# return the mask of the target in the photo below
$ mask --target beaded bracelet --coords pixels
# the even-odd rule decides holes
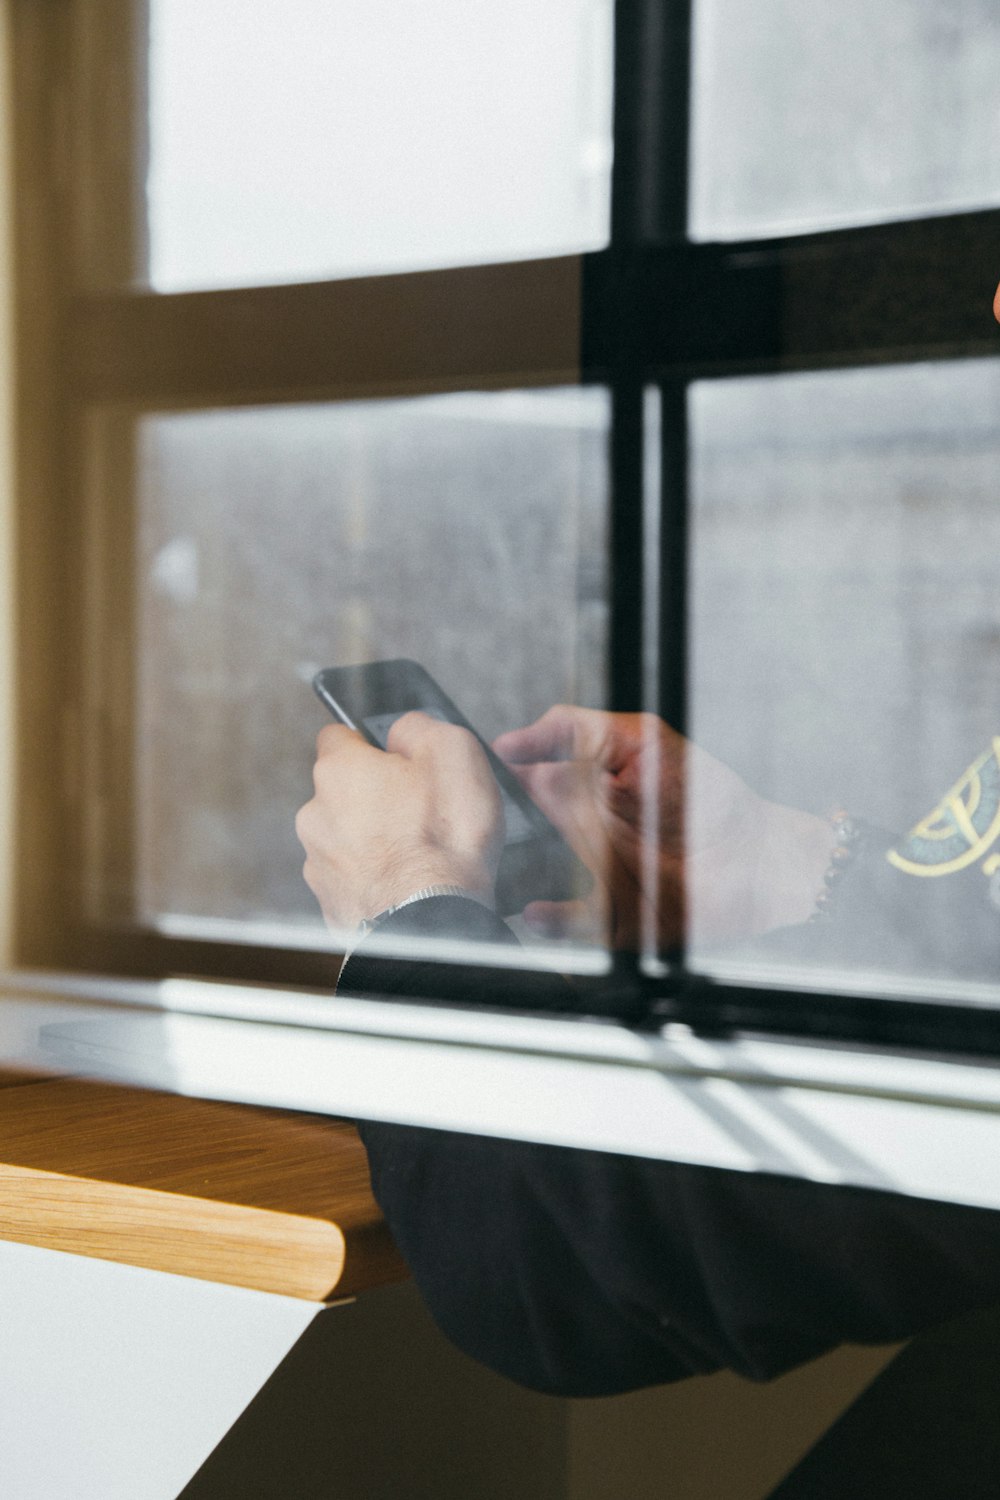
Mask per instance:
[[[834,898],[837,890],[857,856],[864,840],[864,826],[843,810],[837,810],[828,816],[835,840],[828,867],[824,875],[823,884],[809,921],[813,922],[828,919],[835,904]]]

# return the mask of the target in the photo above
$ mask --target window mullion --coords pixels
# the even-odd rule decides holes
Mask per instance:
[[[691,0],[618,0],[616,18],[615,69],[614,168],[612,186],[612,248],[618,250],[685,237],[687,221],[691,46]]]

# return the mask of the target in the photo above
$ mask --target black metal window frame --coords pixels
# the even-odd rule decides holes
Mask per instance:
[[[644,391],[655,386],[661,398],[659,547],[658,713],[682,733],[687,725],[688,522],[688,443],[686,390],[691,381],[738,375],[980,357],[1000,354],[1000,343],[990,315],[991,273],[1000,273],[1000,212],[994,209],[793,236],[722,244],[693,242],[688,235],[688,181],[692,87],[692,0],[618,0],[616,11],[614,166],[609,249],[585,257],[582,322],[582,379],[606,382],[612,391],[610,707],[626,711],[644,708],[642,671],[648,615],[644,594]],[[922,997],[918,1000],[743,987],[692,974],[678,954],[664,979],[649,979],[638,955],[617,955],[614,982],[623,1013],[679,1021],[717,1034],[749,1029],[947,1050],[1000,1053],[1000,1013]],[[867,270],[875,261],[883,268],[875,286]],[[891,282],[900,291],[886,306],[885,287]]]

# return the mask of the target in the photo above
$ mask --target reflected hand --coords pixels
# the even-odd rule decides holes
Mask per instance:
[[[503,820],[499,792],[483,751],[469,731],[411,712],[392,724],[385,752],[372,746],[358,732],[333,724],[318,736],[314,775],[315,795],[296,816],[296,832],[306,852],[304,875],[330,927],[353,927],[429,885],[458,885],[491,904],[503,837]]]
[[[771,803],[755,794],[735,772],[694,746],[652,714],[612,714],[560,705],[550,710],[534,724],[501,736],[493,747],[595,876],[595,889],[587,903],[535,902],[524,911],[527,922],[552,934],[585,933],[608,941],[614,948],[667,950],[685,942],[745,939],[775,927],[805,920],[814,908],[833,845],[833,833],[825,820]]]

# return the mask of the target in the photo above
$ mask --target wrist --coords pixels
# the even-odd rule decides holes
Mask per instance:
[[[395,870],[370,888],[357,917],[358,926],[366,928],[378,917],[431,893],[466,896],[491,909],[495,908],[495,879],[489,871],[466,862],[450,861],[423,862]]]
[[[358,927],[359,936],[364,937],[385,919],[410,906],[420,902],[442,897],[450,897],[473,901],[490,909],[494,910],[494,902],[485,900],[473,891],[453,884],[433,884],[421,888],[369,918],[362,919]]]
[[[834,845],[824,876],[824,881],[809,920],[816,921],[830,917],[835,903],[837,890],[870,836],[868,828],[843,810],[837,810],[830,814],[828,821],[834,835]]]
[[[812,918],[823,894],[828,888],[827,878],[841,844],[836,821],[773,803],[768,805],[764,834],[759,851],[755,915],[756,935],[778,928],[803,924]]]

